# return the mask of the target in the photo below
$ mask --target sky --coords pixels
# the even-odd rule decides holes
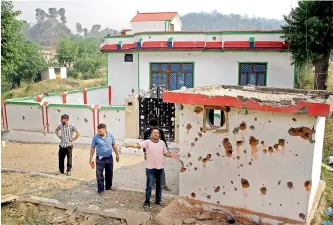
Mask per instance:
[[[142,12],[177,12],[182,15],[192,12],[202,12],[200,11],[210,12],[216,9],[219,13],[228,14],[232,13],[251,16],[279,19],[283,19],[283,15],[287,15],[292,7],[297,6],[297,0],[206,0],[202,1],[176,0],[159,1],[155,0],[60,0],[56,1],[48,0],[22,0],[14,1],[15,8],[22,11],[19,19],[25,20],[30,23],[36,23],[35,14],[35,8],[41,8],[47,12],[49,8],[65,8],[67,19],[67,26],[74,32],[77,21],[85,28],[91,29],[92,25],[97,24],[101,24],[103,28],[107,27],[118,30],[130,27],[130,21],[135,15],[137,11]]]

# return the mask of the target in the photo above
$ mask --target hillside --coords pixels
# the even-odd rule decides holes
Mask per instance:
[[[191,30],[192,31],[196,31],[198,30],[203,31],[226,30],[273,30],[280,29],[280,25],[283,25],[283,20],[270,19],[262,18],[248,18],[247,16],[243,16],[238,14],[224,14],[218,13],[216,10],[210,13],[205,12],[195,13],[190,13],[183,16],[181,18],[183,26],[183,30],[187,31]]]

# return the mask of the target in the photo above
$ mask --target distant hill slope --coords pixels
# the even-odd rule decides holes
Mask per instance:
[[[250,18],[236,14],[230,14],[228,15],[219,13],[216,11],[209,13],[205,12],[195,13],[190,13],[185,15],[181,17],[182,23],[183,25],[182,30],[187,31],[204,31],[227,30],[275,30],[280,29],[280,26],[285,22],[283,20],[260,18]]]

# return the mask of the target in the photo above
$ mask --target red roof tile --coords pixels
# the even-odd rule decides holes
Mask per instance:
[[[175,41],[173,44],[173,48],[204,48],[205,44],[205,42],[203,41]]]
[[[284,48],[284,43],[282,42],[266,41],[256,41],[254,45],[255,47],[268,48]]]
[[[158,12],[156,13],[137,13],[137,15],[130,21],[132,22],[149,21],[164,21],[173,19],[173,17],[178,13],[176,12]]]
[[[224,44],[224,48],[249,48],[249,42],[247,41],[225,41]]]
[[[167,48],[168,46],[168,42],[166,41],[150,41],[146,42],[143,42],[142,47],[143,48]]]
[[[122,50],[129,49],[134,49],[138,46],[137,45],[136,43],[131,43],[133,44],[123,44],[122,46]]]
[[[222,49],[222,42],[206,42],[206,44],[205,48],[208,49]]]
[[[105,46],[104,44],[100,50],[102,51],[106,51],[117,50],[117,44],[113,44],[109,45],[105,44]]]

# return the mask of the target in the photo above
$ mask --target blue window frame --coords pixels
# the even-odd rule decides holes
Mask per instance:
[[[193,63],[151,63],[151,81],[150,88],[157,87],[162,87],[169,90],[177,90],[184,86],[187,88],[193,88],[193,71],[194,67]]]

